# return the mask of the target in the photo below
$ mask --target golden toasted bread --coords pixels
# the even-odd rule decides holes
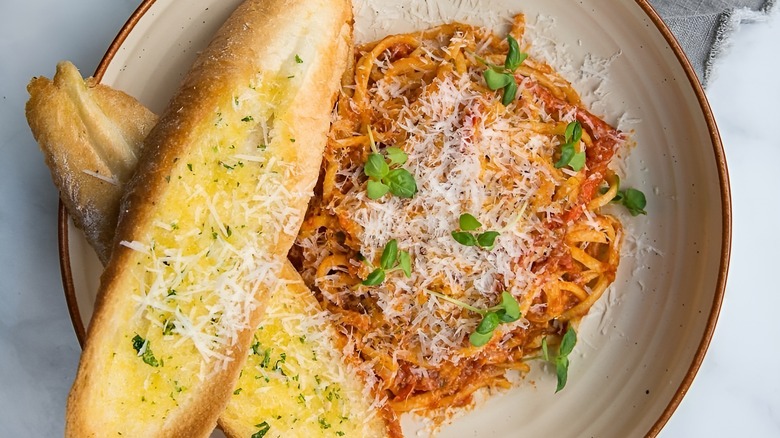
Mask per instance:
[[[203,436],[209,432],[231,396],[238,397],[233,387],[254,340],[254,330],[272,289],[301,279],[290,277],[284,258],[298,227],[316,177],[336,86],[348,54],[350,9],[345,2],[248,1],[238,9],[199,58],[167,112],[147,139],[143,158],[125,199],[112,258],[102,279],[99,302],[68,405],[67,428],[68,436],[99,436],[121,432],[124,436]],[[276,22],[284,35],[271,37],[260,30],[261,23]]]
[[[26,105],[27,120],[51,170],[53,180],[76,226],[82,230],[104,264],[108,261],[115,232],[119,202],[125,183],[135,169],[143,141],[158,118],[129,95],[98,83],[92,78],[84,80],[74,65],[69,62],[60,62],[52,81],[42,76],[32,79],[27,87],[30,97]]]

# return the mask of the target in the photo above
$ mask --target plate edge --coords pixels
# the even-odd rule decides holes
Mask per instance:
[[[689,389],[702,364],[708,348],[711,342],[723,302],[727,280],[732,240],[732,206],[728,170],[722,142],[713,113],[702,86],[690,62],[676,38],[668,27],[647,0],[635,0],[636,4],[640,7],[668,43],[684,71],[692,87],[706,122],[712,143],[720,182],[722,213],[722,243],[720,265],[715,294],[702,338],[685,376],[667,406],[645,436],[649,438],[656,437],[667,423]],[[68,227],[68,215],[63,203],[59,200],[58,215],[58,244],[62,282],[69,313],[79,344],[83,347],[86,336],[86,329],[81,318],[75,294],[70,261]],[[156,0],[144,0],[124,24],[102,58],[93,76],[100,81],[117,52],[136,25]]]

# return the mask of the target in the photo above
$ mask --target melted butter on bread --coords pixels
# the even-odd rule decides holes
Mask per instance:
[[[282,279],[268,306],[263,322],[255,333],[248,360],[243,369],[232,398],[220,421],[227,435],[233,437],[249,437],[263,429],[267,429],[266,438],[297,436],[320,437],[382,437],[387,435],[376,401],[356,367],[352,365],[342,353],[338,338],[329,318],[292,266],[287,264],[282,272]]]
[[[351,10],[347,1],[329,0],[318,2],[279,0],[247,0],[236,10],[196,61],[169,106],[145,141],[144,152],[123,200],[117,232],[117,243],[101,280],[100,293],[77,376],[68,401],[66,436],[207,436],[230,399],[258,325],[298,228],[318,174],[333,101],[349,54]],[[296,55],[309,62],[297,63]]]

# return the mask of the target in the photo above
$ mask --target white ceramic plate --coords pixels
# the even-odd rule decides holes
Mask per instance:
[[[625,219],[634,238],[627,242],[618,277],[611,291],[583,321],[566,390],[554,395],[555,379],[551,370],[539,366],[518,388],[493,398],[442,430],[441,437],[492,436],[636,437],[656,435],[678,404],[699,367],[714,328],[723,295],[730,244],[730,200],[724,155],[713,119],[701,89],[677,44],[646,1],[582,0],[476,0],[415,2],[408,0],[381,1],[355,3],[357,39],[370,40],[387,34],[413,30],[448,19],[495,25],[518,11],[526,14],[530,23],[536,22],[539,44],[549,44],[548,36],[566,47],[570,67],[590,66],[593,59],[612,59],[595,110],[614,122],[624,113],[624,127],[635,130],[636,147],[626,162],[627,184],[643,189],[648,196],[648,216]],[[146,0],[129,20],[107,53],[96,74],[104,82],[127,92],[160,113],[195,56],[240,0]],[[92,313],[101,265],[61,208],[60,231],[63,280],[76,331],[81,340]],[[569,77],[586,89],[595,82]],[[407,432],[413,429],[413,422],[404,421]]]

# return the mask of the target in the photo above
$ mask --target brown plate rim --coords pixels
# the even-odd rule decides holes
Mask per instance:
[[[668,27],[647,0],[635,0],[667,42],[683,68],[696,96],[706,122],[714,150],[720,185],[722,212],[722,245],[720,259],[720,265],[715,294],[702,338],[685,376],[664,410],[645,436],[649,438],[657,436],[681,402],[691,385],[702,364],[713,335],[725,294],[732,241],[732,205],[728,170],[722,142],[713,113],[702,86],[690,62],[676,38]],[[86,336],[86,330],[82,322],[76,296],[70,261],[68,227],[68,215],[64,205],[60,200],[58,210],[58,245],[62,281],[69,314],[80,345],[83,346]],[[144,0],[127,20],[105,53],[94,74],[95,78],[100,81],[117,52],[132,30],[156,0]]]

